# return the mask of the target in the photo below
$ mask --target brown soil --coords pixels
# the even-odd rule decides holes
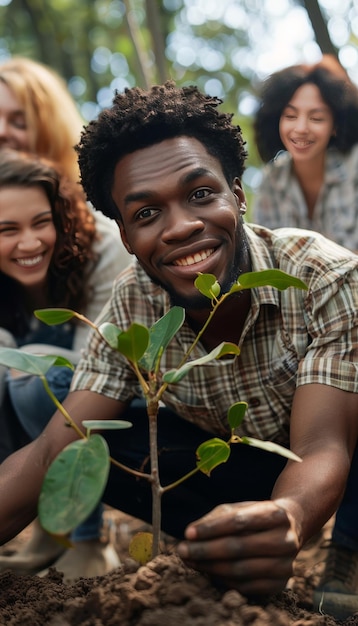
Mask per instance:
[[[313,586],[317,583],[325,553],[320,547],[330,532],[330,524],[325,528],[321,535],[301,552],[296,562],[295,575],[290,582],[290,589],[275,597],[266,605],[251,604],[236,591],[222,592],[212,586],[206,577],[189,569],[178,559],[168,543],[165,553],[155,559],[146,566],[139,566],[126,557],[130,536],[142,526],[138,521],[109,510],[107,515],[123,566],[111,574],[91,579],[81,579],[73,584],[64,584],[60,573],[52,568],[46,579],[35,576],[18,576],[8,571],[0,574],[0,626],[202,626],[334,626],[341,624],[348,626],[358,625],[358,618],[353,617],[343,622],[339,622],[328,616],[313,612],[311,599]],[[3,552],[13,550],[28,538],[32,528],[28,528],[17,538],[2,548]]]

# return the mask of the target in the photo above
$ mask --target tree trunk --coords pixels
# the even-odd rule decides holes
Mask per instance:
[[[317,43],[323,54],[331,54],[337,57],[338,55],[337,48],[333,44],[330,38],[327,26],[321,11],[318,0],[302,0],[302,5],[305,7],[313,29]]]

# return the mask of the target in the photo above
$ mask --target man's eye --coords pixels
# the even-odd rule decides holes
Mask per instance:
[[[209,189],[205,188],[202,188],[197,190],[192,194],[192,198],[196,200],[200,200],[206,198],[210,195],[211,191]]]
[[[147,219],[154,216],[157,211],[153,208],[144,208],[137,213],[136,218],[138,220],[142,220]]]

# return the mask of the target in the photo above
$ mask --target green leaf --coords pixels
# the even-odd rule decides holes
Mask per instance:
[[[105,322],[99,326],[98,330],[105,340],[110,346],[113,350],[118,350],[118,342],[119,336],[124,332],[113,323]]]
[[[143,355],[149,343],[149,330],[143,325],[133,323],[128,330],[122,333],[118,338],[118,350],[129,360],[134,363],[137,363]]]
[[[269,452],[275,453],[286,458],[299,462],[303,460],[290,450],[278,444],[268,441],[264,441],[258,440],[254,438],[248,437],[242,437],[241,442],[242,443],[265,450]]]
[[[68,359],[54,355],[38,355],[27,353],[19,349],[5,348],[0,348],[0,364],[10,368],[13,368],[33,375],[41,376],[45,375],[51,366],[66,366],[73,370],[74,370],[74,366]]]
[[[109,450],[106,441],[101,435],[96,434],[87,439],[83,439],[73,442],[61,451],[49,468],[44,480],[39,500],[38,513],[41,524],[49,533],[57,535],[64,535],[68,533],[84,521],[93,510],[101,499],[107,482],[110,466]]]
[[[217,280],[215,275],[211,274],[201,274],[201,272],[195,280],[194,284],[201,294],[212,300],[213,299],[218,297],[220,293],[221,289],[220,285]]]
[[[109,430],[126,429],[132,427],[132,423],[128,421],[124,420],[85,420],[81,422],[85,428],[89,430]]]
[[[196,451],[197,459],[198,457],[197,465],[198,469],[209,476],[212,470],[219,465],[227,461],[230,455],[230,447],[224,440],[217,438],[213,438],[202,443]]]
[[[47,309],[35,310],[34,313],[35,317],[41,321],[49,325],[55,325],[62,324],[70,320],[74,317],[76,317],[76,313],[70,309],[60,308],[54,309]]]
[[[238,402],[232,405],[231,405],[228,411],[228,419],[230,427],[232,430],[238,427],[242,422],[245,416],[248,405],[246,402]]]
[[[250,288],[264,286],[271,286],[280,290],[284,290],[289,287],[293,287],[305,290],[307,290],[307,285],[299,279],[278,269],[268,269],[259,271],[246,273],[241,275],[238,280],[238,284],[245,288]]]
[[[183,307],[174,306],[149,329],[149,344],[139,364],[146,372],[152,372],[156,370],[157,363],[165,349],[182,325],[185,318],[185,311]]]
[[[127,331],[123,331],[111,323],[104,323],[99,327],[99,331],[111,347],[124,355],[127,359],[133,363],[137,363],[143,355],[148,346],[149,338],[149,330],[143,325],[134,323],[129,327]]]
[[[223,342],[206,355],[195,360],[185,363],[181,368],[169,370],[163,375],[164,382],[170,383],[174,383],[178,382],[194,367],[202,365],[226,355],[229,354],[240,355],[240,350],[237,345],[229,342]]]

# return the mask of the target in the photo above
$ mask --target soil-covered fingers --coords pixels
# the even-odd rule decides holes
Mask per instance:
[[[203,540],[226,535],[250,533],[254,531],[261,531],[272,528],[279,527],[288,529],[291,525],[287,514],[285,510],[279,507],[272,501],[263,501],[261,502],[251,502],[224,504],[218,506],[200,519],[189,525],[185,534],[187,539],[192,540]]]
[[[177,550],[180,557],[186,560],[195,561],[209,561],[222,560],[233,561],[239,559],[244,559],[258,557],[287,557],[295,558],[298,551],[297,539],[295,533],[289,529],[285,528],[284,531],[279,527],[271,530],[251,533],[244,535],[235,535],[225,536],[205,541],[183,541],[177,546]]]
[[[284,557],[278,558],[273,557],[269,558],[258,558],[234,560],[188,562],[188,565],[201,572],[209,575],[214,581],[223,586],[230,589],[235,589],[245,596],[250,597],[268,596],[281,592],[285,587],[288,580],[292,575],[293,560],[289,557]]]

